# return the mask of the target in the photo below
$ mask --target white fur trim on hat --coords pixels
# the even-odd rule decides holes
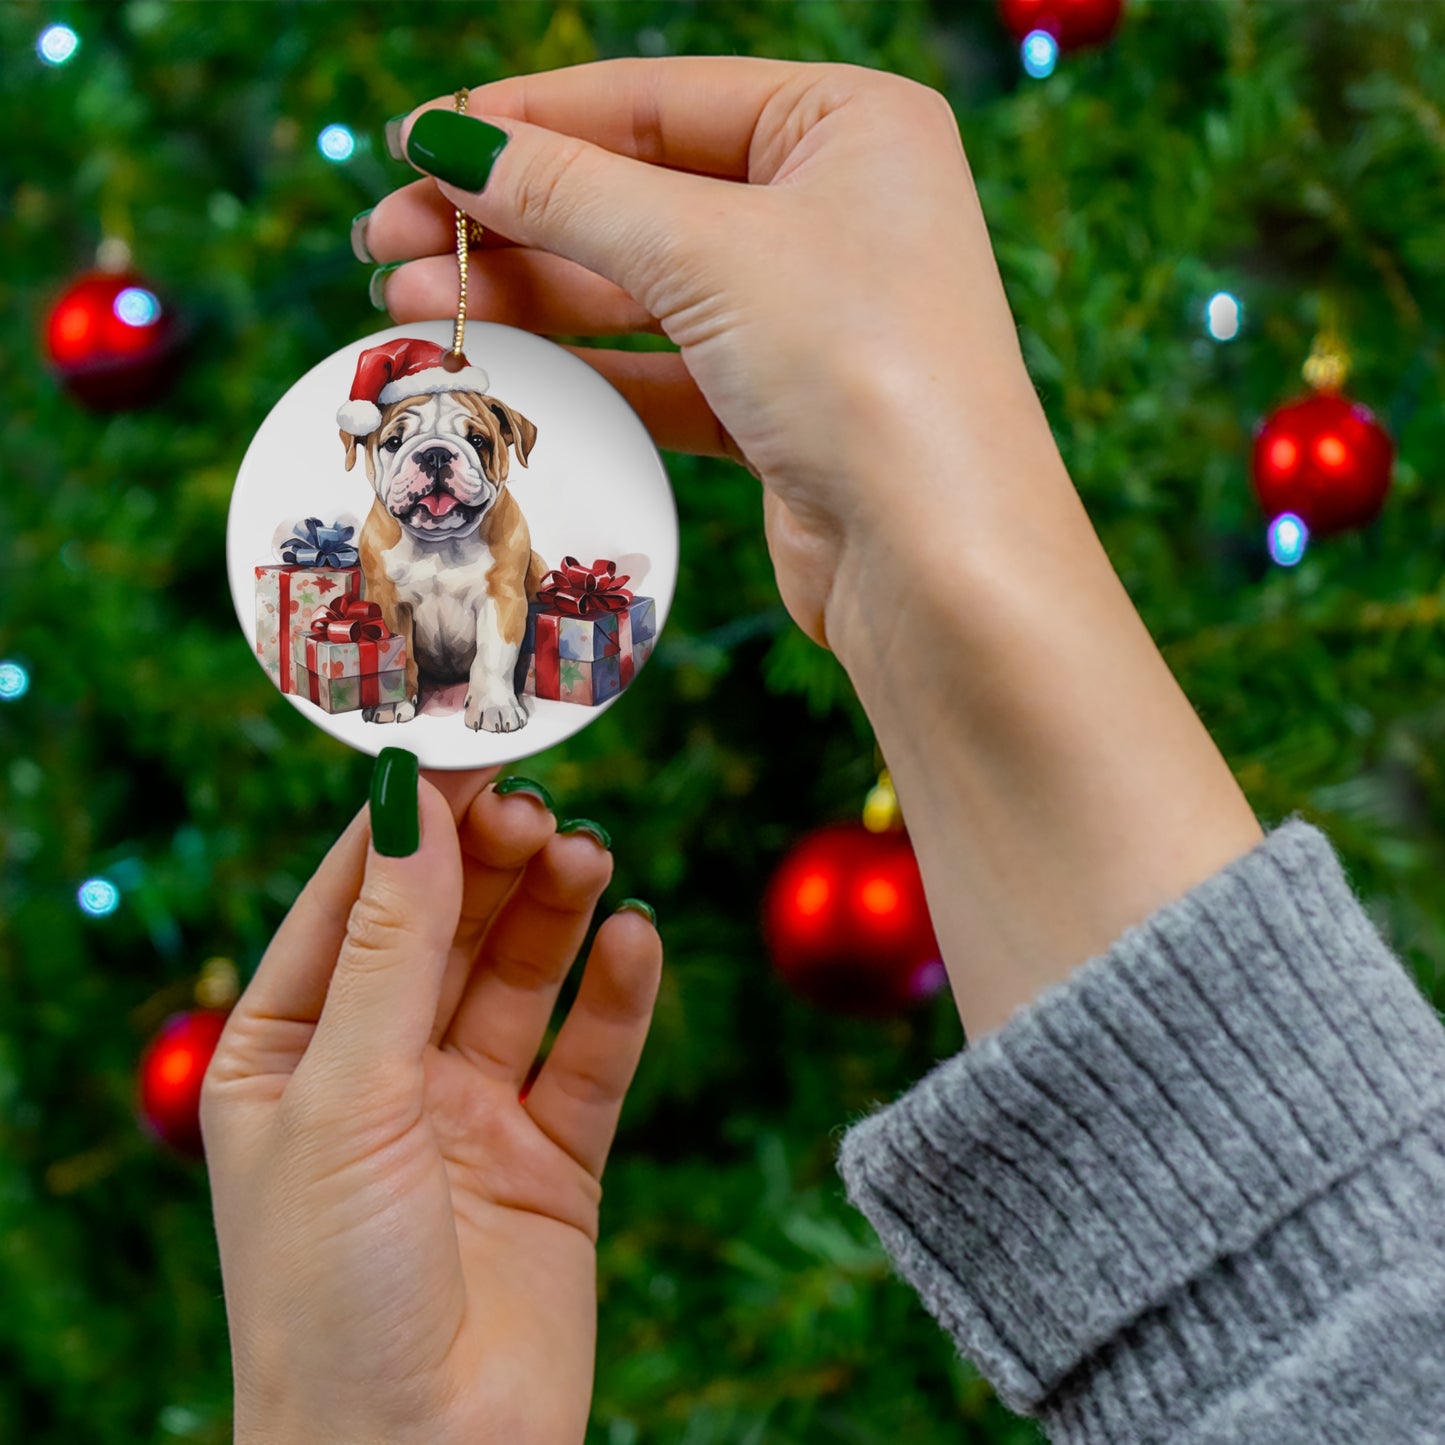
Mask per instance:
[[[485,393],[490,385],[487,373],[478,366],[469,365],[458,371],[450,372],[443,367],[429,368],[399,377],[389,383],[381,390],[378,400],[383,405],[415,396],[460,391]]]
[[[378,406],[368,400],[347,400],[338,410],[337,421],[341,429],[359,438],[374,432],[381,423],[381,413]]]

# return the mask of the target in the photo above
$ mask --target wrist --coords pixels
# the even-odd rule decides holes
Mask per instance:
[[[828,644],[848,669],[869,667],[877,655],[878,631],[891,628],[889,609],[874,606],[880,594],[939,617],[938,603],[952,627],[967,626],[971,613],[958,605],[960,590],[981,602],[995,589],[1030,571],[1029,553],[1040,550],[1078,557],[1084,545],[1098,546],[1021,357],[980,375],[971,367],[906,368],[881,362],[864,375],[853,372],[845,389],[855,433],[843,450],[850,460],[847,492],[854,501],[841,534],[835,579],[824,615]]]
[[[1000,432],[1010,445],[965,443],[951,468],[934,456],[920,505],[898,506],[844,546],[826,614],[827,640],[851,676],[889,765],[919,861],[945,963],[970,1037],[989,1030],[1157,908],[1181,895],[1258,842],[1260,829],[1225,763],[1162,659],[1102,549],[1049,436]],[[914,475],[895,471],[891,493],[901,496]]]

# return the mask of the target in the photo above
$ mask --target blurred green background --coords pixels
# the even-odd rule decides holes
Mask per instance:
[[[1433,4],[1134,1],[1115,42],[1029,81],[988,0],[971,3],[188,3],[130,2],[0,7],[0,323],[8,398],[0,461],[0,654],[30,669],[29,693],[0,707],[0,1440],[56,1445],[229,1441],[231,1376],[204,1167],[166,1153],[135,1124],[135,1063],[210,954],[235,957],[245,978],[301,882],[366,793],[369,768],[277,699],[235,624],[222,565],[226,502],[248,438],[283,390],[326,353],[383,325],[346,241],[351,216],[412,175],[384,155],[381,122],[425,98],[508,74],[616,55],[732,52],[880,66],[940,87],[954,103],[1031,366],[1074,478],[1133,597],[1266,822],[1300,810],[1334,837],[1375,916],[1439,1002],[1445,970],[1442,589],[1445,254],[1445,10]],[[520,768],[613,832],[618,869],[605,907],[632,893],[655,902],[670,959],[655,1028],[606,1180],[599,1371],[592,1433],[596,1445],[1031,1441],[888,1269],[868,1226],[847,1206],[831,1160],[841,1128],[962,1044],[950,1004],[876,1024],[833,1018],[791,997],[771,974],[756,921],[764,885],[786,848],[820,822],[855,815],[877,766],[870,731],[837,664],[794,629],[779,604],[763,542],[758,483],[731,464],[668,456],[684,530],[680,589],[657,655],[622,702],[576,738]],[[1246,471],[1257,419],[1292,394],[1326,300],[1338,307],[1355,362],[1350,392],[1374,407],[1400,446],[1392,498],[1372,530],[1315,545],[1295,570],[1271,566]],[[189,364],[163,407],[98,417],[75,405],[45,369],[39,337],[46,308],[111,235],[195,328]],[[1205,301],[1222,288],[1244,300],[1244,332],[1224,345],[1204,333]],[[76,886],[96,874],[121,887],[118,911],[94,920],[76,908]],[[66,66],[41,65],[35,38],[56,21],[74,26],[82,44]],[[329,123],[354,129],[356,154],[333,165],[315,143]],[[879,265],[907,264],[907,237]]]

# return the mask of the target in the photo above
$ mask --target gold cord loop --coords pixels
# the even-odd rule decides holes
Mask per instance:
[[[452,349],[443,359],[443,367],[450,372],[460,371],[465,365],[463,349],[467,309],[469,244],[480,243],[483,233],[483,227],[460,210],[455,211],[456,247],[459,281],[459,295]],[[459,113],[466,114],[469,100],[469,90],[463,87],[454,93],[454,108]]]

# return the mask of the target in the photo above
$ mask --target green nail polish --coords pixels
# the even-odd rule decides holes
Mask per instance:
[[[373,845],[378,853],[390,857],[409,856],[417,851],[419,844],[418,757],[404,749],[387,746],[378,756],[372,777],[370,797],[370,815]]]
[[[370,253],[366,239],[367,224],[374,208],[369,208],[360,212],[353,218],[350,228],[350,242],[353,253],[361,263],[376,265],[376,258]]]
[[[495,783],[493,789],[496,794],[504,796],[520,793],[537,798],[550,811],[555,813],[556,809],[554,801],[548,790],[539,782],[517,775],[512,775]]]
[[[641,914],[646,917],[649,923],[655,926],[656,922],[656,914],[654,909],[643,900],[634,898],[626,898],[618,905],[617,912],[626,911],[633,911]]]
[[[557,831],[562,834],[577,833],[586,833],[593,837],[604,849],[610,850],[612,845],[610,835],[601,825],[592,820],[579,818],[568,820],[560,824]]]
[[[386,280],[389,274],[405,263],[397,262],[380,266],[373,272],[369,282],[368,293],[371,302],[376,309],[383,311],[387,309],[385,294]]]
[[[401,137],[402,128],[409,112],[388,118],[384,126],[384,136],[386,148],[392,159],[399,161],[405,160]]]
[[[417,167],[467,192],[480,192],[485,186],[494,164],[509,139],[505,132],[486,122],[449,111],[435,109],[424,112],[414,124],[406,143],[407,159]]]

